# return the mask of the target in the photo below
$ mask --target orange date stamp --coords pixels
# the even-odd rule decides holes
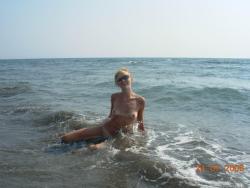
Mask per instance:
[[[220,172],[233,173],[241,173],[245,171],[245,167],[244,164],[227,164],[223,166],[220,165],[216,163],[212,164],[197,164],[196,167],[196,172],[199,173],[207,172],[216,173]]]

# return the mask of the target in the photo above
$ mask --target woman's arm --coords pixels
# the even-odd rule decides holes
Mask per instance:
[[[144,121],[143,123],[144,117],[144,112],[145,104],[145,100],[144,98],[140,98],[140,109],[139,109],[137,118],[138,124],[138,130],[144,131],[145,130],[144,127]]]
[[[108,117],[111,118],[113,109],[114,98],[114,94],[112,94],[111,97],[111,106],[110,113]]]

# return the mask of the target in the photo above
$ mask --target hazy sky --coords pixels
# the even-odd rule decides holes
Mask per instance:
[[[0,0],[0,59],[9,58],[41,58],[64,57],[221,57],[250,58],[250,0]]]

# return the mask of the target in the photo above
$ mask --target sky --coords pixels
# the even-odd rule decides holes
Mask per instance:
[[[167,57],[236,58],[250,58],[250,0],[244,0],[7,0],[6,0],[0,0],[0,59],[50,58],[74,58],[97,57]]]

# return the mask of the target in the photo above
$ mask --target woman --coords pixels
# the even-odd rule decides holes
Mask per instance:
[[[133,80],[131,74],[127,68],[122,68],[116,72],[115,77],[115,81],[116,85],[120,87],[121,92],[112,94],[111,99],[111,108],[109,118],[100,125],[101,126],[90,128],[83,128],[66,134],[62,137],[62,141],[65,143],[73,142],[76,141],[93,139],[101,137],[101,141],[106,141],[104,140],[108,138],[114,136],[121,130],[125,133],[132,132],[134,123],[138,122],[138,129],[144,132],[143,115],[145,104],[144,98],[138,95],[132,91],[131,85]]]

